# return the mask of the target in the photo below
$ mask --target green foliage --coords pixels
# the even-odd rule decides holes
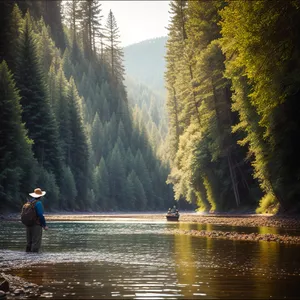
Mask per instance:
[[[261,201],[261,209],[265,210],[267,202],[273,205],[274,196],[279,205],[281,211],[299,211],[299,199],[300,186],[298,182],[299,170],[299,164],[295,163],[299,152],[299,145],[296,138],[300,129],[299,120],[296,112],[299,108],[298,99],[299,73],[299,36],[298,32],[300,9],[299,5],[294,1],[277,1],[270,5],[265,1],[237,1],[230,3],[221,13],[223,20],[221,24],[223,37],[221,41],[223,50],[226,55],[227,76],[232,79],[235,93],[235,108],[239,113],[241,120],[240,126],[235,129],[241,129],[245,131],[246,135],[242,143],[248,143],[253,165],[255,170],[254,176],[258,179],[265,194],[265,200]],[[250,116],[256,117],[254,122]]]
[[[148,141],[150,133],[139,119],[138,124],[132,117],[123,82],[123,60],[122,50],[118,45],[118,29],[112,13],[108,24],[113,33],[110,37],[110,46],[96,45],[96,34],[105,40],[101,26],[101,13],[99,1],[72,2],[68,14],[70,27],[54,33],[54,28],[60,28],[60,18],[55,25],[48,17],[51,12],[56,20],[59,7],[55,1],[47,7],[42,3],[34,3],[23,19],[16,6],[13,11],[9,35],[16,51],[10,62],[13,69],[19,94],[11,81],[13,75],[7,75],[2,88],[10,95],[1,102],[5,107],[1,121],[7,130],[7,146],[0,148],[3,152],[0,182],[0,193],[6,207],[17,208],[22,198],[38,185],[47,191],[45,202],[46,209],[59,210],[107,210],[116,209],[125,210],[166,209],[173,197],[165,183],[167,167],[157,159],[155,141],[167,128],[159,129],[158,125],[162,118],[157,116],[158,109],[152,103],[148,118],[149,124],[156,124],[151,128],[152,146]],[[22,11],[27,11],[28,2],[22,4]],[[9,132],[13,135],[14,139],[9,138]],[[156,180],[155,188],[151,180]],[[90,19],[89,11],[94,15]],[[12,113],[14,105],[16,115]],[[23,155],[18,155],[21,148]],[[14,121],[18,125],[13,128]]]
[[[237,147],[237,136],[231,132],[231,127],[236,123],[236,115],[231,110],[231,102],[230,81],[224,77],[225,65],[225,57],[222,52],[219,44],[220,32],[220,17],[219,12],[225,4],[221,1],[172,1],[170,5],[171,11],[171,23],[169,27],[169,38],[167,44],[167,64],[166,81],[169,94],[167,104],[169,115],[169,134],[168,138],[170,146],[171,172],[167,182],[174,184],[175,199],[185,198],[192,203],[197,203],[201,210],[222,211],[238,207],[252,201],[250,193],[250,185],[256,186],[251,177],[251,166],[245,162],[245,152]]]
[[[279,205],[278,202],[275,197],[270,194],[266,194],[260,201],[259,206],[256,210],[256,213],[269,213],[274,214],[278,212]]]
[[[109,203],[110,201],[110,194],[109,173],[108,173],[104,158],[102,156],[100,161],[99,166],[96,167],[95,172],[95,176],[96,190],[95,188],[96,194],[96,202],[98,206],[101,210],[106,210],[111,207]]]
[[[0,134],[1,138],[0,155],[0,188],[1,200],[0,207],[4,207],[6,202],[8,207],[14,208],[21,204],[21,196],[25,195],[24,185],[33,186],[35,179],[34,173],[35,169],[35,162],[31,151],[32,141],[28,138],[26,130],[21,118],[21,114],[20,97],[11,74],[5,61],[0,64]]]
[[[36,185],[39,187],[43,190],[47,191],[47,193],[44,197],[46,198],[43,202],[43,203],[46,209],[59,209],[61,206],[60,201],[59,199],[60,195],[59,187],[57,186],[54,174],[50,171],[48,171],[44,168],[41,165],[37,170],[37,180]]]
[[[57,180],[61,171],[61,162],[60,164],[61,151],[59,146],[57,126],[49,100],[43,74],[41,70],[38,58],[38,54],[36,44],[32,30],[32,21],[29,13],[26,13],[23,30],[21,34],[17,60],[16,77],[17,86],[20,91],[22,110],[22,118],[28,131],[29,138],[34,141],[33,150],[35,156],[40,164],[56,174]]]
[[[105,35],[108,39],[108,42],[105,53],[106,58],[111,70],[112,77],[117,83],[121,83],[124,79],[124,75],[123,56],[124,56],[122,48],[119,46],[120,42],[119,37],[120,39],[119,30],[116,20],[112,11],[110,10],[105,28]]]
[[[70,167],[63,167],[63,172],[60,190],[61,195],[60,196],[61,201],[60,205],[60,209],[65,209],[69,210],[74,208],[76,201],[77,191],[75,182],[74,177],[71,171]]]
[[[17,4],[14,4],[13,9],[10,15],[9,22],[8,30],[6,31],[7,43],[7,55],[6,60],[10,68],[13,72],[15,71],[16,63],[15,59],[17,55],[18,42],[23,25],[24,21],[22,17],[22,13],[19,8]]]
[[[76,85],[73,78],[71,76],[67,93],[67,97],[69,106],[70,124],[71,138],[71,142],[70,161],[71,170],[75,177],[76,187],[78,192],[77,201],[79,207],[84,208],[84,200],[87,196],[87,191],[88,159],[88,155],[89,157],[87,142],[81,117],[79,103],[80,99],[77,90]]]

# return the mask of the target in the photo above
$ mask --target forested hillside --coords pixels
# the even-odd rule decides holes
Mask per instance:
[[[163,161],[167,168],[168,173],[170,172],[169,157],[169,149],[167,135],[168,132],[166,104],[166,98],[167,92],[164,83],[164,74],[166,70],[165,59],[167,37],[162,37],[143,41],[124,48],[124,63],[126,71],[125,78],[125,84],[128,97],[128,101],[131,112],[138,128],[145,133],[153,150],[159,158]],[[181,209],[193,210],[195,207],[195,202],[189,203],[182,197],[177,204]],[[173,189],[172,184],[168,188]]]
[[[152,210],[165,209],[172,204],[173,196],[171,187],[165,184],[168,173],[168,165],[159,159],[149,143],[143,126],[139,126],[137,116],[131,114],[123,81],[124,77],[123,52],[119,45],[119,31],[113,12],[109,13],[104,23],[101,13],[101,6],[99,1],[46,1],[12,1],[1,2],[0,87],[0,134],[1,138],[0,157],[0,210],[19,209],[34,187],[38,186],[47,191],[45,205],[48,209],[65,210]]]
[[[165,43],[167,38],[163,37],[144,41],[128,46],[124,48],[124,64],[126,69],[125,82],[129,104],[133,109],[132,113],[138,121],[138,126],[144,126],[148,136],[151,146],[164,161],[168,162],[168,157],[167,153],[168,149],[166,142],[167,128],[166,109],[165,105],[166,97],[166,90],[164,86],[165,58],[164,57],[166,52]]]
[[[126,69],[126,74],[135,79],[139,79],[140,83],[145,84],[151,89],[162,95],[164,98],[165,94],[164,75],[166,64],[164,56],[166,52],[165,44],[166,46],[167,37],[160,37],[153,39],[147,40],[128,46],[124,48],[124,65]]]
[[[168,181],[173,184],[176,198],[185,197],[190,201],[196,200],[202,210],[226,211],[243,207],[256,207],[258,212],[300,212],[300,187],[299,176],[300,172],[298,136],[300,132],[299,105],[299,37],[300,7],[298,1],[190,1],[174,0],[170,4],[171,19],[167,44],[167,71],[165,76],[168,92],[168,110],[171,159],[171,172]]]

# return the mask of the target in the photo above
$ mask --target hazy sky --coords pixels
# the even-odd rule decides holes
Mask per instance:
[[[101,1],[102,5],[103,24],[106,24],[107,16],[110,9],[111,9],[115,17],[120,30],[121,42],[121,46],[125,46],[148,39],[167,35],[167,29],[169,17],[168,13],[169,7],[169,1],[124,1]]]

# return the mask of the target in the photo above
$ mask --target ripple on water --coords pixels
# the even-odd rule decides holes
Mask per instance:
[[[114,299],[119,298],[170,299],[177,298],[269,298],[270,296],[280,298],[298,296],[300,257],[299,246],[263,242],[257,243],[250,243],[175,235],[163,235],[165,229],[186,226],[181,224],[111,223],[53,223],[50,230],[43,235],[43,254],[27,254],[22,251],[24,244],[24,232],[19,224],[6,224],[0,235],[3,239],[0,261],[1,270],[10,268],[12,273],[44,287],[43,293],[52,293],[53,298],[71,298],[75,299],[108,298]]]

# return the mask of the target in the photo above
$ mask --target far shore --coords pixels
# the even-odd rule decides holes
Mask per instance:
[[[203,224],[228,225],[230,226],[259,227],[263,226],[268,227],[274,227],[290,229],[300,229],[300,216],[280,216],[268,214],[261,215],[255,214],[205,214],[193,212],[181,212],[179,222],[185,222]],[[104,212],[100,213],[72,212],[60,212],[58,213],[46,213],[45,217],[47,221],[95,221],[119,219],[127,219],[148,220],[165,221],[165,212]],[[20,215],[13,213],[11,214],[0,215],[0,220],[13,221],[20,221]]]

